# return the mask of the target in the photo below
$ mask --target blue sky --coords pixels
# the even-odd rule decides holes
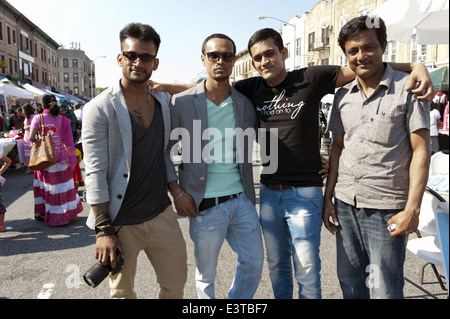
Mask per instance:
[[[238,52],[247,46],[247,41],[256,30],[267,27],[271,27],[278,30],[283,23],[272,19],[258,20],[258,15],[275,17],[286,22],[295,15],[301,16],[306,11],[310,11],[319,0],[227,0],[223,1],[173,0],[16,0],[6,0],[57,42],[69,48],[72,41],[81,43],[81,48],[92,60],[99,56],[107,56],[96,61],[97,77],[97,87],[109,86],[121,77],[121,71],[116,62],[116,57],[120,50],[119,32],[129,22],[139,22],[152,25],[161,36],[162,41],[159,53],[160,65],[159,69],[153,73],[152,79],[161,82],[188,82],[203,69],[200,59],[201,45],[204,39],[212,33],[225,33],[236,42]]]

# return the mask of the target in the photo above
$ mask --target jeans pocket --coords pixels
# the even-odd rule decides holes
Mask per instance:
[[[320,187],[297,187],[293,189],[293,193],[294,197],[295,198],[299,201],[315,203],[313,204],[318,207],[316,208],[322,209],[323,207],[323,195],[322,188]]]

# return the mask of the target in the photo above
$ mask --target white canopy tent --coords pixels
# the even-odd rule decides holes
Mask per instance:
[[[21,98],[33,100],[34,98],[33,94],[17,88],[11,86],[4,83],[0,83],[0,94],[2,94],[6,96],[12,96],[17,98]]]
[[[375,16],[382,18],[386,25],[388,40],[410,43],[414,33],[417,37],[417,44],[423,45],[432,44],[449,44],[449,0],[388,0],[376,9],[369,15],[373,17],[372,24],[376,27],[377,22]]]
[[[3,101],[0,101],[6,106],[8,106],[8,102],[6,98],[7,97],[21,98],[25,99],[34,100],[34,95],[24,90],[13,87],[4,83],[0,83],[0,95],[3,95]]]
[[[30,92],[36,96],[40,96],[39,97],[45,94],[45,91],[42,90],[38,88],[27,83],[21,86],[26,90]]]

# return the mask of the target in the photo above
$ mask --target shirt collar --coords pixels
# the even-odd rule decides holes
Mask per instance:
[[[384,74],[376,90],[374,91],[376,91],[382,86],[386,87],[389,92],[392,83],[394,72],[392,68],[389,64],[383,63],[386,65],[386,69]],[[358,78],[354,78],[356,79],[351,83],[350,88],[350,92],[354,93],[354,92],[362,90]]]

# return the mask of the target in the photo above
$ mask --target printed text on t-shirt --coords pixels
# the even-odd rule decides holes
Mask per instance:
[[[280,95],[275,95],[273,99],[269,101],[265,101],[264,106],[260,107],[256,107],[256,109],[260,114],[262,116],[276,115],[277,114],[291,113],[291,119],[295,119],[299,113],[301,109],[306,103],[302,101],[296,104],[287,102],[287,103],[282,101],[289,101],[289,98],[284,98],[286,94],[286,90],[283,90]]]

